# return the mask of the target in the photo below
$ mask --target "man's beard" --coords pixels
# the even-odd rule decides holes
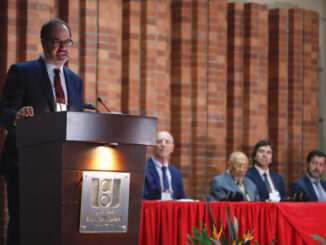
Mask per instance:
[[[238,177],[234,177],[234,179],[236,182],[237,183],[243,183],[243,181],[244,177],[240,178]]]

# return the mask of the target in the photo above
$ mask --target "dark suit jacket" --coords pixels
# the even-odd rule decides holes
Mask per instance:
[[[292,183],[291,189],[290,196],[292,196],[296,193],[304,192],[305,194],[309,196],[309,201],[318,201],[318,198],[315,192],[311,182],[308,177],[307,174],[296,181]],[[321,179],[320,182],[321,185],[324,190],[325,192],[326,190],[326,181],[325,181]]]
[[[143,198],[145,200],[157,200],[161,199],[161,187],[158,173],[157,173],[154,162],[153,161],[151,157],[146,163],[145,174],[145,180]],[[170,164],[168,166],[171,174],[171,178],[173,193],[173,199],[180,199],[185,198],[185,194],[183,189],[182,176],[181,172],[176,168]]]
[[[258,189],[259,195],[261,200],[263,201],[268,199],[269,197],[269,193],[265,184],[256,168],[254,166],[250,168],[249,168],[246,175],[249,178],[255,183]],[[270,174],[273,182],[276,189],[280,194],[281,199],[285,199],[287,198],[287,194],[285,188],[282,178],[280,175],[272,171],[269,171]]]
[[[12,65],[8,72],[0,100],[0,124],[7,129],[8,132],[6,138],[3,148],[0,163],[0,174],[9,174],[17,164],[18,160],[17,150],[15,146],[15,128],[14,123],[16,114],[19,109],[25,106],[32,106],[34,109],[34,114],[37,115],[41,113],[55,111],[56,105],[51,83],[43,59],[40,57],[39,59],[16,64]],[[82,111],[82,79],[65,66],[63,70],[65,77],[68,95],[68,111]]]
[[[231,176],[229,172],[226,171],[221,175],[214,177],[211,183],[209,197],[211,201],[214,201],[225,200],[228,193],[231,192],[240,192],[245,200],[247,200],[246,194],[242,192]],[[249,178],[245,177],[243,180],[243,184],[247,193],[252,201],[260,201],[258,193],[258,190],[256,186]]]

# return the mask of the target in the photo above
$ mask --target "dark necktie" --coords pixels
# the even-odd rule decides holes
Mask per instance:
[[[313,182],[316,187],[318,195],[318,200],[322,202],[325,202],[326,200],[321,189],[320,184],[318,181],[315,181]]]
[[[163,188],[164,192],[165,190],[169,190],[169,184],[166,172],[166,166],[162,166],[162,172],[163,184]]]
[[[54,79],[55,94],[56,98],[56,102],[59,103],[64,104],[66,103],[65,100],[64,92],[61,84],[60,71],[60,69],[56,68],[58,69],[54,69],[55,76]]]
[[[265,171],[264,175],[263,173],[264,181],[266,185],[268,192],[272,192],[270,191],[272,190],[267,177],[267,173]]]

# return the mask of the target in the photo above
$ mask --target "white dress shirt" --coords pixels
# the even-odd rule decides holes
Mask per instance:
[[[161,188],[162,192],[163,190],[163,179],[162,175],[163,175],[162,167],[165,166],[166,168],[166,172],[168,180],[169,186],[169,191],[173,192],[172,185],[172,180],[170,171],[168,165],[170,164],[167,162],[164,164],[162,164],[156,160],[154,156],[152,156],[152,161],[153,159],[154,164],[159,176]]]
[[[320,179],[317,180],[313,179],[308,173],[306,174],[312,185],[316,195],[318,197],[318,201],[320,199],[317,189],[316,185],[314,183],[315,181],[319,182],[319,184],[321,188],[321,190],[323,194],[325,199],[326,199],[326,194],[324,189],[320,182]]]
[[[65,80],[65,78],[63,70],[63,65],[59,66],[60,72],[61,85],[63,89],[64,94],[66,103],[65,104],[57,103],[56,104],[56,111],[66,111],[67,109],[67,104],[68,98],[67,88]],[[55,99],[56,97],[54,82],[54,78],[55,76],[54,69],[59,68],[54,65],[49,63],[46,58],[44,54],[42,54],[42,57],[45,63],[49,78],[51,82],[52,89],[54,97]]]

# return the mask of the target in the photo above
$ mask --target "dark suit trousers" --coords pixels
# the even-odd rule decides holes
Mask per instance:
[[[9,174],[11,175],[6,176],[7,192],[8,209],[9,213],[9,221],[7,231],[7,245],[14,244],[19,244],[19,231],[20,233],[19,225],[20,227],[19,220],[19,174],[18,167],[16,170],[11,173]]]

